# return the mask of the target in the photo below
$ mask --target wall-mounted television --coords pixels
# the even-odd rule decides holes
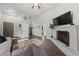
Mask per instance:
[[[70,11],[66,13],[57,17],[53,19],[53,25],[57,26],[58,25],[65,25],[69,24],[73,25],[73,21],[71,11]]]

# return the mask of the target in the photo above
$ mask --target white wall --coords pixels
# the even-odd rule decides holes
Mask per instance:
[[[73,22],[75,25],[79,25],[79,4],[75,3],[76,4],[71,3],[73,4],[64,3],[66,4],[62,3],[64,4],[58,4],[60,5],[56,8],[48,11],[39,16],[35,21],[38,25],[40,24],[42,24],[40,25],[45,24],[47,27],[46,31],[47,30],[46,32],[49,37],[50,37],[51,33],[49,32],[51,32],[49,28],[50,23],[53,23],[52,19],[67,12],[70,11],[72,12],[73,16]],[[34,32],[38,32],[38,31],[35,30]],[[40,33],[41,32],[39,32],[39,33]]]
[[[32,21],[32,26],[34,27],[33,30],[33,34],[39,36],[41,36],[42,32],[41,33],[42,29],[42,25],[36,22],[37,21]]]
[[[0,35],[4,35],[2,33],[2,19],[1,21],[2,17],[1,12],[0,14]]]
[[[26,14],[21,14],[21,16],[13,16],[2,12],[0,16],[0,34],[3,35],[3,27],[2,23],[5,22],[9,22],[14,23],[14,36],[20,36],[21,34],[22,37],[27,36],[28,36],[28,30],[29,30],[28,25],[29,23],[28,22],[29,18],[28,20],[28,15]],[[22,33],[20,33],[20,29],[19,24],[21,24],[22,26]],[[23,16],[27,16],[27,20],[25,20],[24,21]],[[23,25],[24,23],[26,25]],[[25,30],[25,34],[24,32]],[[23,35],[23,34],[24,34],[25,35]]]

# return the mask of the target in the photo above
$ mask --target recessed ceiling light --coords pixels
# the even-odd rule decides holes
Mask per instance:
[[[14,10],[8,10],[8,14],[12,15],[16,15],[15,14]]]

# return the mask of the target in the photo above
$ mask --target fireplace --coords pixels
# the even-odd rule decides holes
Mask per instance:
[[[57,39],[59,40],[68,46],[69,46],[69,32],[67,31],[57,31]]]

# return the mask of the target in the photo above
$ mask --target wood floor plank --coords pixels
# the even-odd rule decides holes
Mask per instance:
[[[27,47],[26,51],[21,54],[17,55],[20,56],[65,56],[65,54],[54,44],[51,40],[47,39],[45,39],[44,43],[42,45],[38,46],[37,46],[34,44],[32,44],[28,47]],[[33,37],[33,39],[34,39],[34,38]],[[37,38],[37,40],[38,40],[38,39]]]
[[[33,56],[65,56],[65,54],[54,44],[51,40],[47,39],[45,39],[44,43],[40,46],[36,46],[35,44],[31,44],[30,46],[32,49],[32,51],[28,50],[30,54],[32,52],[33,52]]]
[[[45,42],[39,47],[42,47],[45,51],[48,56],[65,56],[65,54],[54,44],[51,40],[47,39],[45,39]]]

